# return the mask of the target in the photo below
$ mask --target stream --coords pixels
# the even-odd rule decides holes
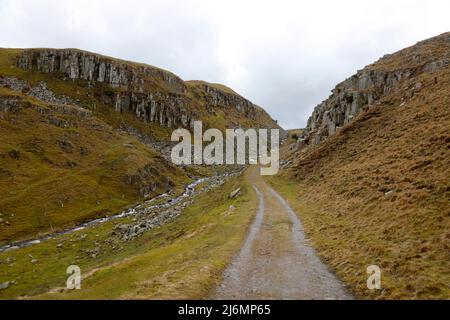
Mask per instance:
[[[166,193],[156,196],[153,198],[135,206],[127,209],[118,214],[106,217],[95,219],[78,225],[72,228],[52,233],[33,239],[14,242],[6,245],[0,246],[0,253],[3,252],[31,246],[57,237],[63,235],[69,234],[90,227],[114,220],[134,215],[141,209],[148,209],[163,208],[175,204],[188,197],[193,195],[196,186],[211,179],[209,178],[201,178],[196,180],[187,186],[181,195],[173,199],[169,199],[167,202],[150,206],[148,205],[162,198],[169,197],[170,191]]]

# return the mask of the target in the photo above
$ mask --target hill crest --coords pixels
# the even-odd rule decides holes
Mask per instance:
[[[258,127],[279,128],[278,124],[264,110],[238,94],[228,87],[218,84],[211,84],[201,81],[184,81],[173,73],[149,65],[117,59],[77,49],[44,49],[1,49],[3,58],[2,75],[18,75],[29,79],[29,73],[38,73],[55,77],[47,84],[50,88],[59,86],[53,82],[71,82],[103,105],[113,106],[116,111],[122,113],[132,113],[141,121],[168,128],[184,127],[189,128],[195,120],[203,120],[207,127],[216,127],[223,129],[228,126],[233,127]],[[10,65],[27,72],[12,72]],[[70,96],[70,92],[60,92],[66,94]]]

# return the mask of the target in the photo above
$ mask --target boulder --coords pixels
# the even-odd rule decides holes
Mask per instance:
[[[229,195],[229,199],[233,199],[237,197],[239,194],[241,190],[241,187],[238,188],[230,193]]]
[[[14,284],[13,283],[9,281],[7,281],[0,284],[0,290],[4,290],[10,287],[10,285]]]

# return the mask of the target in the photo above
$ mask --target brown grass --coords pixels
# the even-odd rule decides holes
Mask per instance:
[[[322,257],[333,267],[341,278],[351,285],[356,296],[385,299],[450,299],[450,187],[449,183],[450,171],[450,93],[450,73],[448,68],[432,74],[425,74],[399,84],[398,90],[385,97],[380,106],[371,106],[354,121],[340,132],[319,146],[294,156],[295,164],[285,175],[272,181],[291,201],[298,210],[310,236]],[[382,267],[382,279],[383,291],[369,292],[366,287],[366,267],[373,263]],[[422,89],[402,103],[401,98],[408,94],[408,90],[418,82],[422,82]],[[289,182],[294,177],[297,183]],[[434,76],[439,81],[435,85]]]

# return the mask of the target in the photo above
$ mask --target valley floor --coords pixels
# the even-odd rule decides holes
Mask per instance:
[[[0,253],[0,281],[9,285],[0,291],[0,298],[45,299],[201,299],[210,297],[216,299],[352,299],[345,287],[320,260],[305,235],[299,219],[283,198],[270,187],[260,175],[258,167],[250,167],[242,176],[229,179],[224,185],[196,197],[192,205],[188,206],[177,219],[147,232],[130,241],[117,241],[111,231],[114,227],[114,221],[50,239],[34,245]],[[74,264],[80,266],[82,273],[81,290],[67,290],[65,286],[67,278],[66,267]],[[239,195],[230,198],[230,193],[240,188]],[[131,217],[127,217],[115,223],[130,221]]]
[[[256,210],[256,198],[252,189],[240,178],[233,177],[227,180],[223,185],[196,196],[191,205],[187,206],[175,220],[150,230],[129,241],[120,240],[112,232],[117,224],[132,223],[132,217],[126,217],[64,235],[27,247],[0,252],[0,284],[5,284],[0,290],[0,299],[160,299],[200,299],[209,295],[211,290],[220,283],[222,273],[240,247]],[[65,271],[69,265],[78,265],[81,269],[81,290],[66,290],[66,281],[69,276]],[[240,195],[230,200],[228,194],[240,187]]]
[[[229,179],[224,185],[200,195],[173,221],[151,230],[130,241],[111,242],[112,221],[28,247],[0,253],[0,284],[9,282],[7,288],[0,289],[0,299],[24,298],[53,299],[311,299],[388,299],[393,298],[406,299],[423,297],[425,293],[418,296],[402,289],[406,285],[405,278],[414,280],[409,285],[419,288],[423,285],[429,286],[436,281],[446,282],[446,274],[434,274],[431,269],[421,269],[419,276],[414,279],[407,274],[396,278],[395,269],[389,267],[393,258],[374,254],[373,243],[358,239],[358,250],[349,249],[356,241],[349,232],[346,236],[329,229],[323,233],[325,227],[339,222],[330,215],[330,221],[325,220],[324,208],[320,209],[320,204],[313,205],[300,191],[300,184],[282,175],[263,179],[259,174],[257,167],[251,167],[242,176]],[[67,278],[66,269],[71,264],[80,265],[83,277],[81,290],[67,290],[65,286]],[[368,275],[365,268],[373,263],[382,267],[382,289],[369,291],[366,286]],[[449,298],[446,290],[426,294],[430,298]],[[237,197],[229,197],[238,187],[240,191]]]
[[[259,206],[257,215],[252,225],[246,240],[239,254],[225,272],[223,282],[212,297],[214,299],[242,299],[246,300],[263,299],[351,299],[344,286],[328,269],[320,260],[305,235],[301,224],[296,214],[289,206],[284,199],[269,186],[260,175],[257,167],[251,167],[247,176],[248,182],[254,187],[259,199]]]

